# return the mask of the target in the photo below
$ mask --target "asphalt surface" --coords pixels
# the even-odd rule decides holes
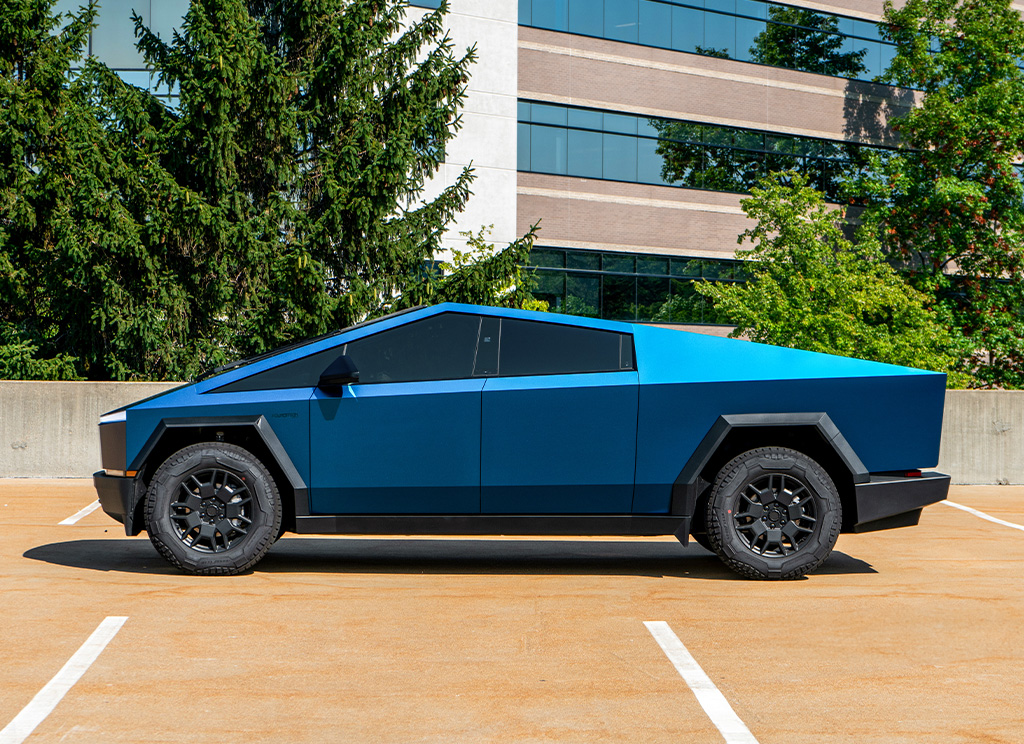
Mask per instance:
[[[799,582],[754,582],[738,578],[697,545],[684,549],[673,538],[283,538],[252,574],[235,577],[191,577],[177,573],[160,559],[146,537],[126,538],[121,527],[96,509],[72,525],[57,524],[95,501],[88,481],[0,480],[0,730],[24,710],[108,616],[128,619],[26,742],[720,742],[727,741],[643,622],[665,621],[760,744],[799,742],[901,743],[1023,742],[1024,730],[1024,532],[942,504],[927,508],[919,527],[842,537],[826,566]],[[1005,521],[1024,526],[1024,487],[958,487],[949,498]]]

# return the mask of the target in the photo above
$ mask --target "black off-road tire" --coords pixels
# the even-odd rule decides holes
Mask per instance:
[[[282,504],[277,486],[268,470],[258,458],[243,448],[225,443],[202,443],[188,446],[171,455],[155,472],[146,495],[146,522],[150,539],[159,552],[168,562],[187,573],[206,575],[235,575],[249,570],[266,554],[279,534],[282,520]]]
[[[836,542],[842,522],[841,500],[830,476],[817,462],[800,452],[783,447],[766,447],[748,451],[734,458],[721,469],[716,477],[706,511],[707,534],[711,547],[729,568],[744,576],[755,579],[796,579],[817,568],[827,559]]]

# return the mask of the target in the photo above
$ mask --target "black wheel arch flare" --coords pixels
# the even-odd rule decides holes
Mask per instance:
[[[210,431],[225,431],[225,441],[235,443],[247,439],[256,446],[253,455],[270,461],[264,463],[279,480],[278,486],[286,505],[286,513],[292,523],[297,516],[307,516],[309,512],[308,488],[266,417],[262,415],[248,416],[193,417],[162,419],[139,452],[133,459],[128,469],[140,472],[140,477],[149,478],[165,458],[182,447],[204,441],[216,441],[208,435]],[[136,501],[132,508],[133,513],[139,508],[146,489],[137,488]],[[142,520],[136,518],[133,522],[131,534],[137,534],[142,528]],[[287,528],[294,529],[294,524],[286,524]]]
[[[699,499],[709,489],[714,476],[709,471],[744,450],[763,445],[778,444],[791,447],[813,458],[825,454],[830,462],[820,462],[835,481],[844,503],[844,512],[848,500],[853,501],[853,485],[870,481],[870,476],[863,463],[826,412],[796,412],[787,413],[727,414],[719,416],[685,464],[672,487],[670,514],[686,518],[675,536],[686,544]],[[771,442],[773,434],[783,436],[788,442]],[[851,508],[849,519],[855,518],[855,510]]]

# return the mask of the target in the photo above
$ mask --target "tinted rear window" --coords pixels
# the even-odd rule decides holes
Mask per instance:
[[[619,371],[623,369],[632,369],[632,341],[629,335],[580,327],[522,320],[502,319],[501,326],[499,376],[509,376]]]

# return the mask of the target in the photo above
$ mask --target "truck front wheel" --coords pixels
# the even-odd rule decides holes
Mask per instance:
[[[210,575],[233,575],[249,570],[266,554],[280,532],[282,517],[281,499],[277,486],[266,467],[253,454],[238,446],[218,442],[190,445],[173,454],[158,468],[149,485],[146,497],[146,513],[148,532],[155,547],[168,562],[187,573]]]

